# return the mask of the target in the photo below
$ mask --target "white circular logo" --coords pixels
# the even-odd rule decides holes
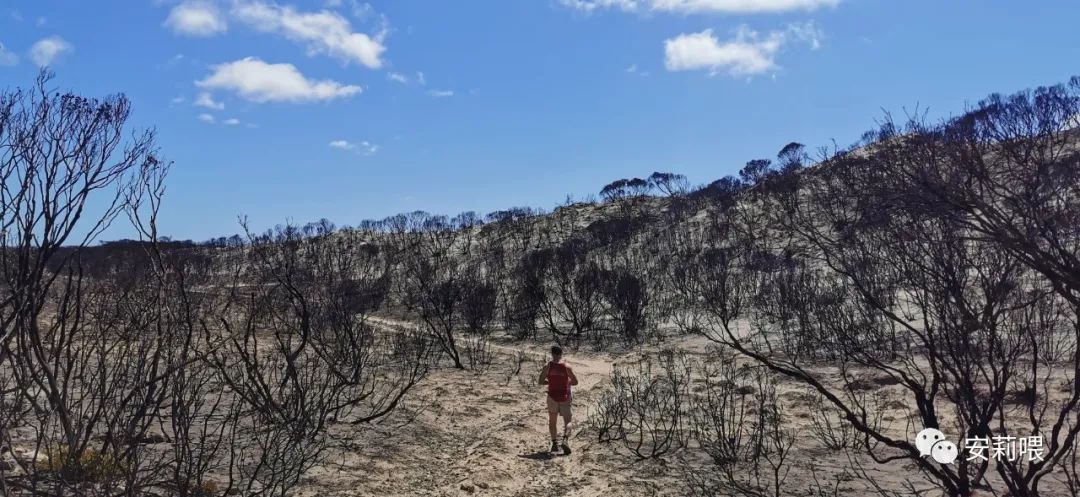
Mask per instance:
[[[915,444],[920,453],[920,456],[924,456],[931,455],[931,449],[934,444],[941,440],[945,440],[944,434],[939,430],[932,428],[927,428],[919,432],[916,437]]]
[[[941,440],[934,444],[931,449],[931,454],[934,460],[942,464],[951,464],[958,458],[958,451],[957,447],[954,443],[947,440]]]

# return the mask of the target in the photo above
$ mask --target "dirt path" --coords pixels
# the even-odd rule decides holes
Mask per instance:
[[[578,377],[579,383],[575,388],[574,422],[580,426],[584,425],[592,404],[585,399],[593,397],[584,395],[609,377],[615,360],[608,356],[593,355],[589,356],[580,356],[576,355],[565,360]],[[547,347],[537,344],[518,346],[511,346],[489,343],[489,348],[503,355],[504,359],[512,359],[523,353],[532,362],[542,365],[550,359]],[[416,327],[416,323],[381,317],[369,317],[367,321],[389,331],[399,331]],[[523,369],[520,373],[527,378],[537,378],[539,370],[531,371]],[[474,338],[458,336],[454,338],[463,346],[462,342],[475,343]],[[537,392],[542,393],[542,387],[537,386]],[[529,415],[536,415],[532,411]]]
[[[603,495],[675,495],[673,484],[662,476],[666,471],[650,462],[636,463],[613,454],[613,446],[594,443],[581,429],[609,377],[615,357],[571,354],[567,359],[581,382],[575,389],[575,437],[570,441],[575,452],[569,456],[548,454],[549,438],[543,387],[536,385],[537,376],[548,355],[543,345],[516,346],[490,344],[500,356],[491,370],[481,373],[441,368],[417,387],[413,400],[424,407],[409,424],[380,426],[361,435],[355,452],[347,451],[334,465],[312,475],[304,495],[460,496],[465,495],[593,497]],[[385,318],[369,318],[373,324],[391,332],[414,327],[412,323]],[[527,360],[514,376],[514,357],[524,351]]]

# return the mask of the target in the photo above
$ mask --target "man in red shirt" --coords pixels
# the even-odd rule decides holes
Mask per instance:
[[[547,386],[547,404],[549,416],[549,429],[552,440],[551,452],[557,452],[560,447],[557,426],[558,416],[562,414],[564,421],[564,432],[561,447],[564,454],[568,455],[572,452],[568,444],[570,433],[570,425],[572,418],[572,386],[578,385],[578,381],[571,368],[562,360],[562,349],[557,345],[551,348],[552,360],[544,366],[539,378],[538,384]]]

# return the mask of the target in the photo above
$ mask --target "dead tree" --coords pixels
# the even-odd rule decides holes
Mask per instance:
[[[863,452],[882,464],[902,460],[917,466],[923,478],[951,495],[966,496],[983,487],[1004,488],[1013,496],[1036,496],[1051,480],[1070,477],[1062,470],[1076,449],[1077,406],[1080,401],[1076,280],[1078,162],[1069,123],[1078,110],[1078,81],[1067,85],[986,100],[962,117],[935,126],[912,122],[903,133],[889,123],[861,150],[832,157],[814,169],[797,173],[756,165],[744,174],[755,185],[745,205],[742,233],[759,232],[752,248],[739,252],[733,274],[755,284],[749,292],[736,287],[722,294],[709,336],[770,369],[812,387],[856,429]],[[882,397],[862,394],[859,375],[895,387],[906,397],[921,427],[938,427],[957,439],[999,436],[1041,436],[1046,443],[1040,460],[983,460],[961,457],[953,467],[920,457],[909,436],[897,437],[879,423]],[[816,365],[826,363],[840,368],[840,384],[825,379]],[[751,307],[735,305],[749,296]],[[1053,363],[1042,352],[1053,348]]]
[[[545,288],[541,305],[541,318],[547,328],[555,337],[576,342],[596,330],[603,310],[601,296],[602,281],[601,270],[589,257],[588,243],[579,238],[572,238],[555,248],[542,251],[538,256],[546,259],[542,265],[545,269]]]
[[[162,403],[169,353],[163,346],[170,339],[166,334],[142,332],[159,329],[160,315],[155,309],[159,296],[151,282],[119,279],[93,281],[83,276],[82,251],[129,205],[125,190],[138,187],[140,175],[165,167],[155,156],[153,133],[146,132],[126,141],[124,130],[131,104],[121,95],[98,100],[49,90],[50,73],[43,71],[32,89],[0,94],[0,330],[0,364],[14,389],[5,395],[5,423],[0,429],[6,447],[29,444],[32,462],[16,459],[25,478],[1,476],[5,488],[32,492],[77,493],[88,478],[105,489],[139,488],[152,478],[154,465],[142,457],[140,443],[154,421],[157,407]],[[14,440],[10,430],[21,427],[32,429],[34,440]]]
[[[470,258],[473,254],[475,237],[481,222],[475,213],[464,213],[452,219],[420,212],[395,216],[384,221],[385,228],[391,235],[398,269],[401,273],[400,292],[403,305],[420,319],[424,328],[450,358],[455,368],[464,369],[457,334],[458,328],[463,324],[462,313],[469,277]]]
[[[675,173],[654,172],[647,179],[650,186],[667,196],[672,197],[684,195],[688,193],[689,189],[689,184],[685,176]]]
[[[365,321],[365,315],[378,307],[379,297],[364,286],[380,280],[383,262],[368,249],[357,246],[351,237],[331,231],[323,222],[307,230],[285,225],[260,235],[249,234],[249,243],[237,248],[228,271],[233,281],[222,289],[224,301],[212,318],[199,322],[208,348],[204,355],[230,393],[239,399],[241,411],[231,417],[230,453],[237,459],[229,468],[229,485],[247,494],[285,495],[309,469],[320,463],[330,444],[325,432],[333,422],[365,423],[385,416],[397,407],[406,394],[427,373],[429,345],[424,337],[379,333]]]

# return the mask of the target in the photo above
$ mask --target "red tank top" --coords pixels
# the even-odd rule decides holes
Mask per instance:
[[[567,373],[567,366],[562,363],[549,363],[547,375],[548,394],[554,401],[563,402],[570,400],[571,395],[570,388],[570,379]]]

